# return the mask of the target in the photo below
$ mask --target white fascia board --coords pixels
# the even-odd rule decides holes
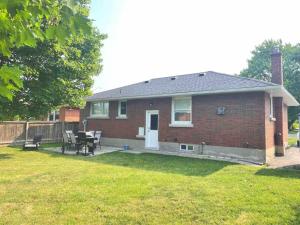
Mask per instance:
[[[283,94],[284,102],[289,106],[299,106],[299,103],[291,93],[289,93],[282,85],[281,89]]]
[[[272,95],[272,97],[281,97],[283,98],[283,102],[288,106],[299,106],[299,105],[298,101],[294,98],[294,96],[289,93],[283,86],[278,86],[279,88],[272,90],[267,91],[268,93]]]

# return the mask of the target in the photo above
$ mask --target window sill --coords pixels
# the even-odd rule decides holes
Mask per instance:
[[[110,119],[110,117],[106,116],[89,116],[91,117],[87,117],[87,119]]]
[[[136,138],[143,139],[146,137],[143,135],[136,135]]]
[[[128,117],[126,116],[118,116],[114,119],[128,119]]]
[[[190,127],[190,128],[195,126],[191,123],[192,124],[180,124],[172,123],[174,124],[169,124],[169,127]]]

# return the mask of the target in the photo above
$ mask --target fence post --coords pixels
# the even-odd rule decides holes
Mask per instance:
[[[29,123],[30,122],[26,121],[25,126],[25,141],[26,143],[28,139],[28,135]]]
[[[60,122],[62,123],[61,126],[61,132],[62,130],[61,136],[61,138],[65,130],[65,122],[64,121]]]

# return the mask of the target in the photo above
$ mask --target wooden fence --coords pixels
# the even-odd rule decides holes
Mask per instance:
[[[79,128],[79,122],[59,122],[37,121],[5,121],[0,123],[0,145],[13,144],[23,144],[27,140],[32,140],[35,135],[42,135],[42,142],[60,142],[62,138],[62,132],[66,130],[72,130],[75,134]]]

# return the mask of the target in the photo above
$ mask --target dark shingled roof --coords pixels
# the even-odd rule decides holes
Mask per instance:
[[[209,72],[193,73],[194,74],[181,75],[152,79],[147,82],[145,81],[130,85],[114,89],[97,93],[87,98],[87,101],[116,99],[135,98],[139,98],[155,96],[169,96],[180,94],[198,93],[205,92],[203,93],[212,92],[245,89],[261,88],[273,86],[279,86],[273,83],[237,76],[224,74],[211,71],[207,71]]]

